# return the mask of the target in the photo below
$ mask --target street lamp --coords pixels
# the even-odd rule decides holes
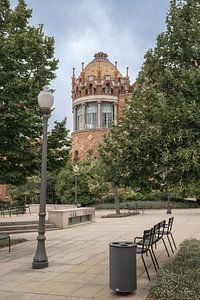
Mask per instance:
[[[167,210],[166,213],[169,214],[171,214],[171,210],[170,195],[168,187],[167,189],[167,208],[166,206]],[[166,186],[167,185],[166,178],[167,174],[168,176],[167,172],[165,172],[161,174],[162,180],[163,178],[163,182],[162,186]]]
[[[42,91],[38,94],[38,101],[43,117],[43,129],[42,150],[42,154],[41,177],[40,199],[39,214],[39,221],[37,242],[37,247],[35,255],[33,259],[32,268],[35,269],[42,269],[48,267],[48,258],[46,253],[45,244],[46,237],[45,236],[45,227],[46,205],[46,182],[47,160],[47,131],[48,121],[50,110],[53,105],[54,101],[54,96],[49,90],[48,86],[44,86]]]
[[[75,205],[78,206],[77,197],[77,177],[79,174],[79,169],[78,165],[74,165],[73,168],[74,173],[75,177]]]
[[[171,207],[170,198],[169,189],[167,192],[167,214],[171,214]]]

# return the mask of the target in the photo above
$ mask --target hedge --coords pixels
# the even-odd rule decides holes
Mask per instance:
[[[161,269],[159,271],[152,285],[151,290],[151,294],[154,300],[167,300],[171,299],[176,300],[195,300],[200,299],[200,240],[193,239],[191,240],[185,240],[180,246],[180,248],[175,258],[172,262],[167,264]]]

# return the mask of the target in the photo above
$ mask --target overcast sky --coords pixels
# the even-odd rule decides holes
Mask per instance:
[[[86,64],[92,60],[95,53],[101,51],[106,52],[110,61],[113,62],[118,61],[118,67],[121,73],[125,75],[126,66],[129,66],[129,70],[131,82],[134,82],[140,69],[144,59],[144,55],[149,48],[153,48],[156,43],[156,38],[159,33],[165,30],[165,22],[170,0],[26,0],[28,7],[33,9],[33,14],[31,24],[36,26],[40,23],[44,24],[44,31],[46,35],[55,37],[55,56],[59,61],[59,68],[57,71],[57,78],[53,81],[51,85],[55,90],[55,108],[50,123],[51,127],[55,120],[61,121],[66,115],[67,119],[67,128],[72,129],[71,87],[71,81],[72,67],[76,67],[76,75],[79,75],[82,60]],[[11,0],[12,7],[16,5],[17,0]]]

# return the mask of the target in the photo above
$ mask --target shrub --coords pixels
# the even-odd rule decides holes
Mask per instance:
[[[13,245],[21,243],[27,241],[26,239],[22,238],[18,238],[16,239],[12,239],[10,240],[10,244]],[[9,245],[9,241],[7,240],[1,240],[0,243],[0,248],[7,247]]]
[[[185,240],[181,245],[177,255],[174,260],[166,265],[161,269],[159,271],[155,280],[152,285],[151,289],[151,293],[154,300],[166,300],[170,299],[177,300],[191,300],[200,299],[200,283],[199,279],[200,269],[200,263],[199,259],[200,253],[200,240]]]
[[[136,203],[137,205],[137,207],[143,209],[166,209],[167,203],[166,201],[152,201],[146,200],[144,201],[136,201],[138,202],[133,201],[129,201],[120,203],[120,207],[121,209],[125,209],[129,207],[135,206]],[[187,201],[184,201],[180,202],[171,202],[171,207],[172,209],[177,208],[198,208],[199,206],[200,205],[196,202]],[[98,209],[115,209],[115,207],[114,203],[105,203],[101,204],[95,205],[95,208]]]

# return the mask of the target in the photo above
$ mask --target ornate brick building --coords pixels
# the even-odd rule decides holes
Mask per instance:
[[[82,70],[77,79],[75,75],[75,68],[73,68],[72,83],[72,97],[73,119],[72,146],[72,159],[76,160],[81,159],[86,157],[88,152],[92,151],[95,158],[98,154],[98,145],[103,139],[104,134],[108,131],[110,126],[112,123],[117,124],[126,96],[129,96],[132,89],[129,78],[128,71],[128,66],[126,72],[126,76],[122,76],[117,67],[117,61],[113,65],[108,59],[108,54],[101,52],[94,54],[94,58],[85,68],[82,62]]]
[[[11,200],[11,196],[8,189],[8,185],[2,185],[4,184],[0,185],[0,200],[9,201]]]

